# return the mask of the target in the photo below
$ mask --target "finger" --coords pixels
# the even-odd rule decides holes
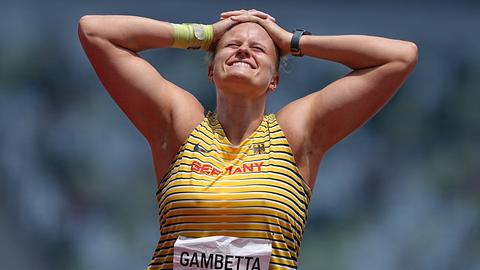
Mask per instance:
[[[244,13],[240,11],[229,11],[227,12],[223,12],[219,15],[225,17],[238,15]]]
[[[241,15],[236,15],[228,17],[220,17],[220,20],[224,20],[228,18],[231,18],[241,16],[250,16],[258,18],[264,20],[269,20],[275,23],[276,23],[276,22],[275,18],[271,17],[261,16],[250,14],[239,14]]]
[[[233,21],[242,22],[254,22],[259,23],[261,19],[259,17],[247,14],[243,14],[243,15],[236,16],[232,16],[231,18]]]
[[[251,16],[264,20],[269,20],[275,23],[276,23],[276,22],[275,18],[274,18],[270,16],[268,17],[264,16],[252,15],[248,15]],[[224,18],[221,17],[220,19],[223,20],[228,18],[226,17]],[[238,16],[240,16],[245,15],[247,14],[243,14],[239,15],[235,15]],[[231,18],[231,17],[227,17],[229,18]],[[235,16],[231,16],[233,17]]]
[[[252,10],[248,10],[248,14],[249,12],[250,14],[264,18],[266,18],[270,15],[261,11],[259,11],[255,9],[250,9]]]
[[[220,14],[220,17],[224,17],[224,18],[233,16],[237,16],[243,14],[247,12],[246,10],[242,9],[243,10],[238,10],[223,12]]]
[[[276,19],[272,16],[264,12],[253,9],[248,10],[242,9],[243,10],[238,10],[222,12],[220,15],[220,20],[222,20],[226,19],[230,17],[244,15],[252,15],[262,19],[266,19],[276,22]]]
[[[264,12],[253,9],[249,10],[248,12],[251,14],[259,17],[263,19],[269,19],[273,21],[274,22],[276,22],[276,19],[272,16]]]
[[[239,16],[243,14],[244,13],[235,13],[231,12],[233,13],[223,14],[221,15],[220,18],[222,20],[233,17],[234,16]]]

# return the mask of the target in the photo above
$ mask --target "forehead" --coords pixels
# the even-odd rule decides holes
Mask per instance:
[[[268,43],[274,46],[273,41],[269,35],[263,27],[255,23],[248,22],[246,23],[242,23],[235,26],[228,30],[222,37],[220,42],[223,42],[234,39],[245,39],[264,43]]]

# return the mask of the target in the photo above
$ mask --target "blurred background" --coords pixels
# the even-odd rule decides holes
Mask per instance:
[[[367,34],[414,41],[419,47],[419,59],[416,69],[391,102],[365,126],[341,142],[328,153],[321,166],[309,211],[309,220],[303,243],[299,269],[358,270],[479,270],[480,264],[480,140],[480,4],[478,0],[434,1],[367,0],[313,1],[91,1],[19,0],[1,2],[0,19],[0,269],[74,270],[107,269],[146,269],[159,237],[154,174],[149,145],[112,101],[99,82],[81,48],[77,35],[77,22],[83,14],[124,14],[144,16],[172,22],[214,23],[222,11],[243,8],[256,8],[272,14],[285,29],[305,28],[316,34]],[[189,90],[211,111],[215,108],[214,90],[207,79],[207,70],[203,52],[163,49],[142,53],[166,78]],[[322,87],[348,72],[342,65],[314,59],[290,57],[281,78],[280,88],[269,98],[268,110],[273,113],[289,102]]]

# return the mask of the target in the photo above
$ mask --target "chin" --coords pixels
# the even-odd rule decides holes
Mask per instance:
[[[254,82],[250,76],[243,74],[231,74],[223,78],[216,83],[217,87],[224,91],[233,93],[234,92],[238,92],[238,94],[245,94],[253,92],[257,92],[260,87]]]
[[[254,84],[254,83],[253,79],[255,75],[250,72],[238,71],[233,71],[225,74],[224,75],[222,79],[227,82],[230,81],[234,81],[237,83],[244,83],[250,85]]]
[[[227,75],[226,80],[244,81],[244,82],[248,84],[252,84],[253,83],[252,78],[253,76],[249,74],[241,73],[234,73]]]

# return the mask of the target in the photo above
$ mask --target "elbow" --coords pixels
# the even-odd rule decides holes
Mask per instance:
[[[408,41],[404,41],[402,47],[402,52],[400,57],[399,57],[401,62],[405,65],[408,70],[412,70],[415,67],[418,60],[418,48],[416,44],[412,42]]]
[[[98,35],[98,15],[85,15],[80,18],[78,24],[78,34],[80,39],[83,40],[87,39],[94,36]]]

